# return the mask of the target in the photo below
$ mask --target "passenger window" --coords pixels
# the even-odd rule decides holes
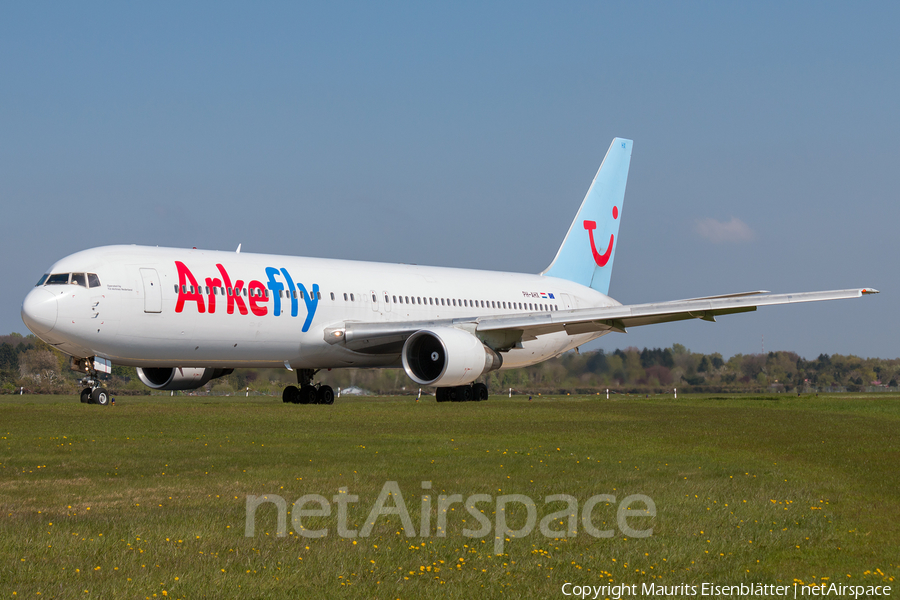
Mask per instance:
[[[316,301],[321,300],[321,292],[316,292]]]
[[[335,300],[335,296],[333,292],[331,294],[330,292],[330,297],[333,302]]]
[[[434,299],[429,297],[429,304],[432,305],[434,304]]]
[[[355,301],[355,298],[353,293],[350,294],[350,299],[352,302]]]
[[[85,273],[73,273],[72,276],[71,283],[84,287],[87,287]]]
[[[441,306],[444,306],[444,298],[442,298],[440,299],[441,303]]]
[[[347,301],[348,301],[348,295],[349,294],[345,293],[342,295],[344,296],[344,300]]]
[[[386,294],[385,293],[384,300],[385,298],[385,303],[388,304],[389,302],[389,296]]]
[[[54,285],[67,284],[69,280],[69,273],[63,273],[61,274],[53,274],[48,277],[46,281],[46,285]]]
[[[299,293],[299,295],[300,299],[305,299],[305,295],[303,291],[301,290]]]
[[[377,299],[375,294],[372,294],[372,299],[373,303],[378,301],[377,300]]]
[[[457,306],[457,300],[455,299],[452,300],[453,306]]]
[[[177,294],[178,292],[178,286],[176,283],[174,286],[175,293]]]
[[[392,296],[394,304],[395,303],[397,303],[397,298],[396,296]]]
[[[405,303],[408,304],[409,304],[409,297],[405,297]]]

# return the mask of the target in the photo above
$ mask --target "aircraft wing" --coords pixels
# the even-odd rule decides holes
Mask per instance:
[[[850,289],[786,294],[773,294],[762,292],[748,292],[665,302],[515,314],[407,322],[383,322],[379,323],[347,322],[327,328],[325,332],[325,340],[333,344],[339,343],[352,350],[369,353],[398,353],[407,337],[422,329],[445,326],[462,328],[474,333],[489,346],[498,351],[507,350],[524,341],[535,339],[541,335],[563,331],[571,335],[609,331],[624,332],[631,327],[693,319],[715,321],[716,316],[755,311],[757,307],[818,301],[855,298],[879,292],[871,288]]]

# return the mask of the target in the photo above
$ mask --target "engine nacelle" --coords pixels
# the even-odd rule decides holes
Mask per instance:
[[[201,387],[213,379],[232,373],[234,369],[190,368],[137,368],[137,373],[142,383],[154,390],[191,390]]]
[[[463,330],[447,327],[439,327],[428,330],[420,330],[407,338],[402,351],[402,364],[407,375],[418,384],[440,387],[447,387],[470,384],[483,374],[500,368],[502,361],[500,355],[486,346],[475,336]]]

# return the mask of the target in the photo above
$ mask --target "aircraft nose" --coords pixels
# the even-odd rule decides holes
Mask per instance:
[[[38,335],[49,333],[56,325],[58,313],[56,296],[44,288],[34,288],[26,297],[23,303],[21,314],[23,321],[30,330]]]

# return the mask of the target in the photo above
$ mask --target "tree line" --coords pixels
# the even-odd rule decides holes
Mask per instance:
[[[563,394],[569,393],[592,394],[609,391],[617,393],[651,393],[670,392],[676,388],[684,392],[801,392],[885,390],[896,389],[900,380],[900,359],[862,358],[851,355],[822,354],[813,360],[807,360],[790,351],[777,351],[764,354],[737,354],[726,360],[720,353],[705,354],[692,352],[680,343],[669,348],[641,349],[630,347],[613,351],[572,352],[530,367],[489,373],[484,379],[492,393]],[[82,374],[71,370],[69,358],[32,335],[25,337],[15,333],[0,337],[0,393],[55,393],[74,394],[79,391]],[[400,369],[338,369],[319,372],[319,379],[337,389],[360,388],[374,394],[418,393],[419,388]],[[293,381],[294,374],[282,369],[239,369],[230,375],[210,382],[203,391],[223,394],[245,392],[280,394],[282,388]],[[116,393],[147,393],[148,389],[139,382],[134,368],[114,365],[108,387]]]

